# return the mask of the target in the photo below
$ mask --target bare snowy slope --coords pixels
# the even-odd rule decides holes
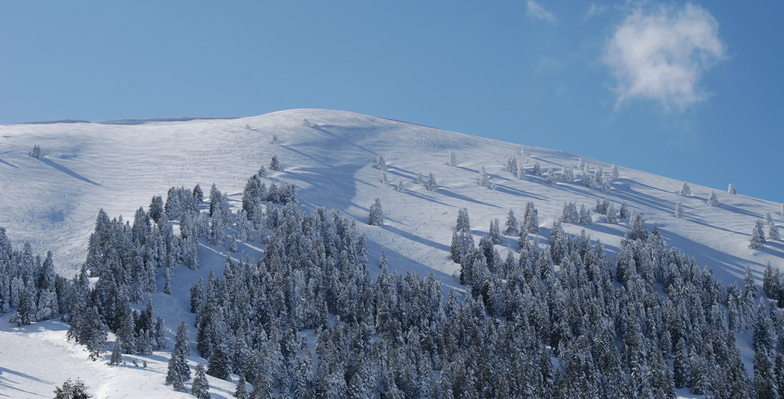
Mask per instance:
[[[740,277],[747,263],[759,275],[766,262],[779,263],[784,250],[780,243],[771,243],[759,252],[746,248],[754,222],[770,211],[779,223],[781,219],[779,204],[716,190],[721,207],[709,207],[705,203],[712,189],[692,185],[692,197],[677,196],[682,182],[622,167],[610,193],[582,186],[579,182],[546,185],[544,178],[530,175],[535,161],[543,170],[571,168],[579,180],[578,155],[495,141],[406,123],[346,112],[304,109],[278,112],[252,118],[193,120],[116,125],[95,123],[20,124],[0,126],[0,224],[17,244],[29,240],[36,252],[53,251],[58,269],[64,272],[77,268],[83,261],[89,234],[99,207],[111,216],[130,218],[139,206],[147,207],[153,195],[164,195],[170,186],[192,187],[199,182],[206,191],[212,183],[238,201],[247,178],[277,155],[283,171],[270,173],[270,178],[297,184],[301,205],[310,210],[319,205],[337,209],[364,222],[370,205],[377,196],[383,204],[386,227],[365,229],[372,247],[386,247],[394,266],[425,272],[429,267],[450,276],[458,267],[449,260],[448,250],[458,208],[468,207],[474,229],[486,231],[492,218],[504,220],[510,207],[521,214],[527,200],[537,205],[541,225],[547,229],[560,214],[564,202],[572,201],[592,209],[597,199],[609,198],[617,210],[624,200],[650,224],[657,223],[669,244],[683,249],[726,280]],[[594,213],[595,225],[566,227],[576,234],[583,228],[612,251],[629,226],[604,224],[604,218]],[[515,156],[528,170],[527,180],[518,180],[503,168],[507,156]],[[431,193],[415,183],[418,173],[435,175],[439,188]],[[480,167],[485,167],[497,189],[477,185]],[[382,183],[382,173],[375,166],[377,153],[386,157],[388,184]],[[590,169],[600,167],[608,174],[611,165],[586,159]],[[684,219],[673,218],[676,202],[683,202]],[[40,145],[43,155],[38,159],[28,156],[34,145]],[[448,167],[449,153],[455,153],[458,167]],[[535,133],[520,129],[520,141]],[[398,193],[395,189],[402,182],[406,190]]]

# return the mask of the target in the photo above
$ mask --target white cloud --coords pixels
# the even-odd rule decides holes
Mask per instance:
[[[551,23],[555,23],[555,18],[554,14],[546,10],[540,5],[534,1],[528,0],[527,3],[527,9],[526,16],[546,21]]]
[[[598,5],[594,3],[591,3],[591,5],[587,12],[585,13],[584,18],[583,17],[584,22],[589,20],[604,13],[607,7],[603,5]]]
[[[697,86],[702,74],[724,57],[724,45],[718,37],[718,23],[710,13],[698,6],[688,4],[682,9],[661,6],[653,10],[635,9],[617,28],[606,44],[603,61],[609,66],[619,83],[615,86],[619,105],[633,99],[649,99],[661,102],[667,110],[674,106],[680,109],[705,99],[707,94]]]

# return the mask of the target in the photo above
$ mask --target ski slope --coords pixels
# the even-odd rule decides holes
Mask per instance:
[[[669,245],[681,248],[727,283],[741,280],[747,264],[759,279],[767,262],[780,268],[784,251],[783,242],[769,242],[762,251],[747,248],[755,221],[770,212],[778,225],[783,223],[780,204],[692,184],[692,197],[677,195],[683,182],[622,167],[609,193],[580,185],[577,167],[581,155],[525,146],[526,138],[538,134],[521,128],[517,145],[387,119],[339,111],[300,109],[236,119],[127,120],[103,123],[80,122],[0,125],[0,225],[15,245],[30,241],[36,254],[52,250],[58,272],[69,277],[80,267],[86,253],[88,238],[100,207],[110,216],[129,220],[140,206],[147,208],[153,195],[164,195],[171,186],[193,187],[198,182],[206,194],[213,183],[230,197],[235,210],[241,207],[242,190],[248,178],[277,155],[283,170],[266,172],[269,180],[296,184],[301,208],[309,212],[322,205],[358,220],[358,230],[366,235],[372,267],[385,248],[391,268],[403,273],[410,270],[423,276],[432,270],[446,288],[461,288],[455,275],[460,266],[450,260],[449,246],[459,208],[467,207],[475,236],[486,234],[492,219],[498,218],[502,226],[510,208],[521,221],[526,202],[533,201],[539,213],[540,241],[545,242],[566,201],[592,209],[597,199],[609,198],[617,211],[623,201],[644,217],[650,230],[655,222]],[[20,327],[7,323],[9,315],[1,316],[0,327],[0,394],[9,397],[52,397],[51,391],[69,377],[83,379],[97,397],[189,397],[163,386],[168,352],[157,353],[148,360],[148,367],[107,367],[104,361],[90,362],[82,348],[64,339],[67,326],[55,321]],[[200,250],[203,268],[196,272],[176,267],[172,295],[153,294],[156,315],[164,317],[173,333],[181,319],[192,324],[193,316],[187,312],[188,287],[210,270],[220,272],[227,249],[203,246]],[[583,228],[592,240],[600,239],[611,253],[616,251],[621,238],[629,231],[628,219],[612,226],[594,212],[592,225],[563,224],[566,231],[578,235]],[[563,166],[574,169],[576,182],[547,185],[544,177],[529,174],[537,162],[544,172],[553,167],[558,177]],[[381,198],[385,225],[377,227],[364,224],[375,198]],[[508,155],[524,163],[528,174],[523,181],[503,169]],[[214,397],[230,397],[234,385],[210,378]],[[242,243],[237,257],[260,258],[259,243]],[[439,189],[430,191],[415,183],[418,173],[426,178],[432,172]],[[496,190],[477,185],[480,167],[485,167]],[[608,174],[611,166],[598,160],[584,159],[592,170],[599,166]],[[380,153],[387,163],[386,184],[375,160]],[[713,189],[722,205],[712,208],[705,203]],[[683,202],[684,218],[672,216],[677,202]],[[516,248],[517,237],[504,237],[503,247]],[[34,145],[41,146],[42,156],[38,159],[28,156]],[[457,167],[448,167],[449,153],[456,153]]]

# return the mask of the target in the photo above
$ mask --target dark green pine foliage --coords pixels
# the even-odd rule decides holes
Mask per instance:
[[[64,382],[62,386],[56,387],[54,391],[55,394],[54,399],[87,399],[93,397],[88,393],[84,382],[78,379],[74,382],[70,378]]]
[[[234,397],[238,399],[249,399],[249,394],[247,390],[246,381],[244,375],[240,375],[238,380],[236,389],[234,393]]]
[[[192,385],[191,392],[196,398],[201,399],[210,399],[209,388],[209,383],[206,377],[204,367],[202,364],[198,364],[195,371],[195,376]]]
[[[175,390],[180,391],[185,391],[184,383],[191,378],[190,370],[186,358],[190,353],[190,344],[186,323],[182,321],[178,328],[175,340],[175,346],[173,350],[168,364],[167,375],[165,382],[168,385],[172,385]]]
[[[228,357],[219,344],[214,349],[208,363],[207,374],[220,379],[226,380],[230,380],[231,367]]]
[[[754,378],[754,391],[759,399],[775,399],[779,397],[777,390],[777,384],[774,380],[774,374],[772,371],[772,365],[766,350],[762,349],[757,349],[753,358]]]
[[[107,338],[108,329],[96,307],[93,306],[88,308],[83,322],[82,331],[79,342],[86,346],[91,360],[97,360],[100,355],[106,351],[105,343]]]

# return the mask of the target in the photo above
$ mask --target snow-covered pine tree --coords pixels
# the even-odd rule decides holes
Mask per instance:
[[[617,216],[615,212],[614,206],[611,204],[609,204],[605,213],[606,217],[606,220],[608,224],[618,224]]]
[[[719,206],[719,202],[717,197],[715,193],[716,192],[712,190],[710,195],[706,203],[708,203],[706,204],[713,207],[717,207]]]
[[[208,362],[207,374],[217,378],[229,381],[230,379],[231,370],[230,359],[221,347],[221,345],[217,345],[213,350]]]
[[[234,397],[238,399],[248,399],[250,398],[249,394],[247,390],[246,381],[244,375],[240,374],[235,392],[234,393]]]
[[[191,376],[189,367],[186,358],[190,353],[190,341],[188,337],[187,326],[183,320],[179,326],[176,334],[174,351],[173,349],[168,365],[168,369],[165,384],[172,385],[175,390],[185,392],[184,382],[190,380]]]
[[[512,209],[510,209],[508,213],[507,220],[505,224],[506,230],[505,228],[504,234],[510,236],[515,236],[519,235],[519,224],[516,218]]]
[[[34,158],[39,159],[41,156],[41,149],[39,145],[34,145],[34,146],[30,154],[29,155]]]
[[[468,214],[467,208],[460,208],[458,212],[457,220],[456,225],[456,231],[461,232],[469,233],[471,232],[469,215]]]
[[[610,174],[613,179],[615,179],[619,178],[619,173],[618,168],[616,164],[612,164],[611,167],[611,174]]]
[[[424,178],[421,173],[418,172],[415,180],[415,184],[420,185],[424,184]]]
[[[70,378],[64,382],[62,386],[56,387],[54,391],[55,395],[54,399],[87,399],[93,397],[87,392],[87,388],[84,383],[84,382],[77,378],[76,382],[72,382]]]
[[[764,350],[756,350],[753,359],[754,383],[754,390],[758,398],[779,398],[772,368],[768,352]]]
[[[629,224],[630,224],[630,236],[631,240],[640,239],[644,241],[648,238],[648,234],[647,227],[644,220],[640,214],[635,211],[632,211]]]
[[[592,218],[590,212],[591,211],[587,209],[584,204],[581,204],[579,212],[579,223],[585,225],[593,224],[592,223]]]
[[[383,225],[383,215],[380,198],[376,198],[374,202],[370,207],[369,217],[368,220],[368,224],[374,226],[379,226]]]
[[[192,385],[191,391],[192,395],[199,399],[208,399],[211,397],[209,393],[209,383],[206,377],[204,367],[202,364],[197,364],[195,372],[195,376]]]
[[[563,223],[578,223],[580,219],[580,215],[575,203],[573,202],[565,202],[562,210],[562,214],[559,221]]]
[[[586,187],[591,188],[595,187],[594,186],[594,181],[591,177],[589,172],[589,168],[585,167],[587,168],[582,172],[581,180],[581,184]]]
[[[97,307],[92,306],[87,308],[82,325],[82,332],[79,341],[86,346],[89,353],[89,358],[95,362],[102,353],[106,352],[105,344],[107,337],[108,329]]]
[[[492,219],[490,224],[489,231],[489,236],[491,241],[494,246],[500,244],[501,240],[500,228],[498,219]]]
[[[548,168],[546,176],[546,183],[550,185],[555,185],[556,183],[556,179],[554,171],[552,168]]]
[[[193,190],[192,191],[192,195],[195,200],[197,204],[199,204],[203,201],[204,197],[204,195],[203,191],[198,183],[197,183]]]
[[[108,364],[111,366],[118,366],[123,363],[122,350],[123,345],[119,338],[115,341],[112,353],[111,358]]]
[[[756,220],[755,225],[753,229],[749,245],[749,249],[760,249],[764,247],[766,240],[763,228],[763,224],[762,220]]]
[[[382,172],[382,176],[381,183],[387,185],[385,184],[389,184],[389,182],[388,178],[386,174],[386,172]]]
[[[382,153],[378,153],[376,160],[376,168],[382,171],[386,171],[387,169],[385,158]]]
[[[525,228],[529,234],[538,234],[540,230],[539,228],[538,213],[533,203],[534,202],[527,202],[525,211],[524,216],[524,220]]]
[[[448,166],[453,167],[457,167],[456,154],[452,152],[449,156]]]
[[[395,187],[395,191],[401,193],[405,191],[405,187],[404,180],[401,179],[397,184]]]
[[[601,188],[602,192],[607,193],[609,193],[612,189],[612,181],[611,177],[608,176],[604,176],[604,177],[601,184]]]
[[[517,169],[517,160],[514,156],[510,155],[511,156],[507,156],[504,169],[505,171],[514,173]]]
[[[438,187],[438,185],[435,177],[433,173],[431,172],[430,171],[425,187],[428,191],[436,191]]]
[[[684,196],[691,196],[691,189],[689,185],[686,181],[683,181],[681,187],[679,191],[679,195]]]
[[[603,169],[599,166],[598,165],[594,171],[594,182],[597,184],[602,184],[604,178],[604,174]]]
[[[767,212],[766,215],[765,220],[768,227],[768,234],[767,239],[771,241],[776,241],[780,240],[780,236],[779,231],[772,216],[771,212]]]
[[[571,182],[568,178],[568,174],[569,170],[567,169],[566,165],[562,165],[562,167],[560,173],[560,180],[565,183],[569,183]]]
[[[674,214],[676,218],[683,218],[683,210],[682,203],[677,201]]]
[[[516,173],[516,177],[518,180],[522,180],[526,178],[525,177],[526,173],[522,162],[518,162],[517,172]]]
[[[729,184],[727,193],[735,195],[736,194],[736,190],[733,184]]]
[[[541,176],[542,173],[540,163],[539,165],[538,161],[535,161],[532,170],[532,174],[535,176]]]
[[[164,213],[164,205],[163,200],[161,196],[153,196],[149,207],[148,214],[151,219],[157,224],[161,217]]]
[[[489,179],[488,181],[488,176],[484,166],[481,166],[480,168],[478,181],[478,185],[485,187],[488,185]]]
[[[271,158],[270,167],[269,165],[270,170],[277,171],[281,170],[280,169],[280,163],[276,154]]]
[[[628,208],[628,205],[626,201],[623,201],[620,207],[619,214],[619,218],[624,219],[625,219],[629,218],[630,214],[630,212]]]

